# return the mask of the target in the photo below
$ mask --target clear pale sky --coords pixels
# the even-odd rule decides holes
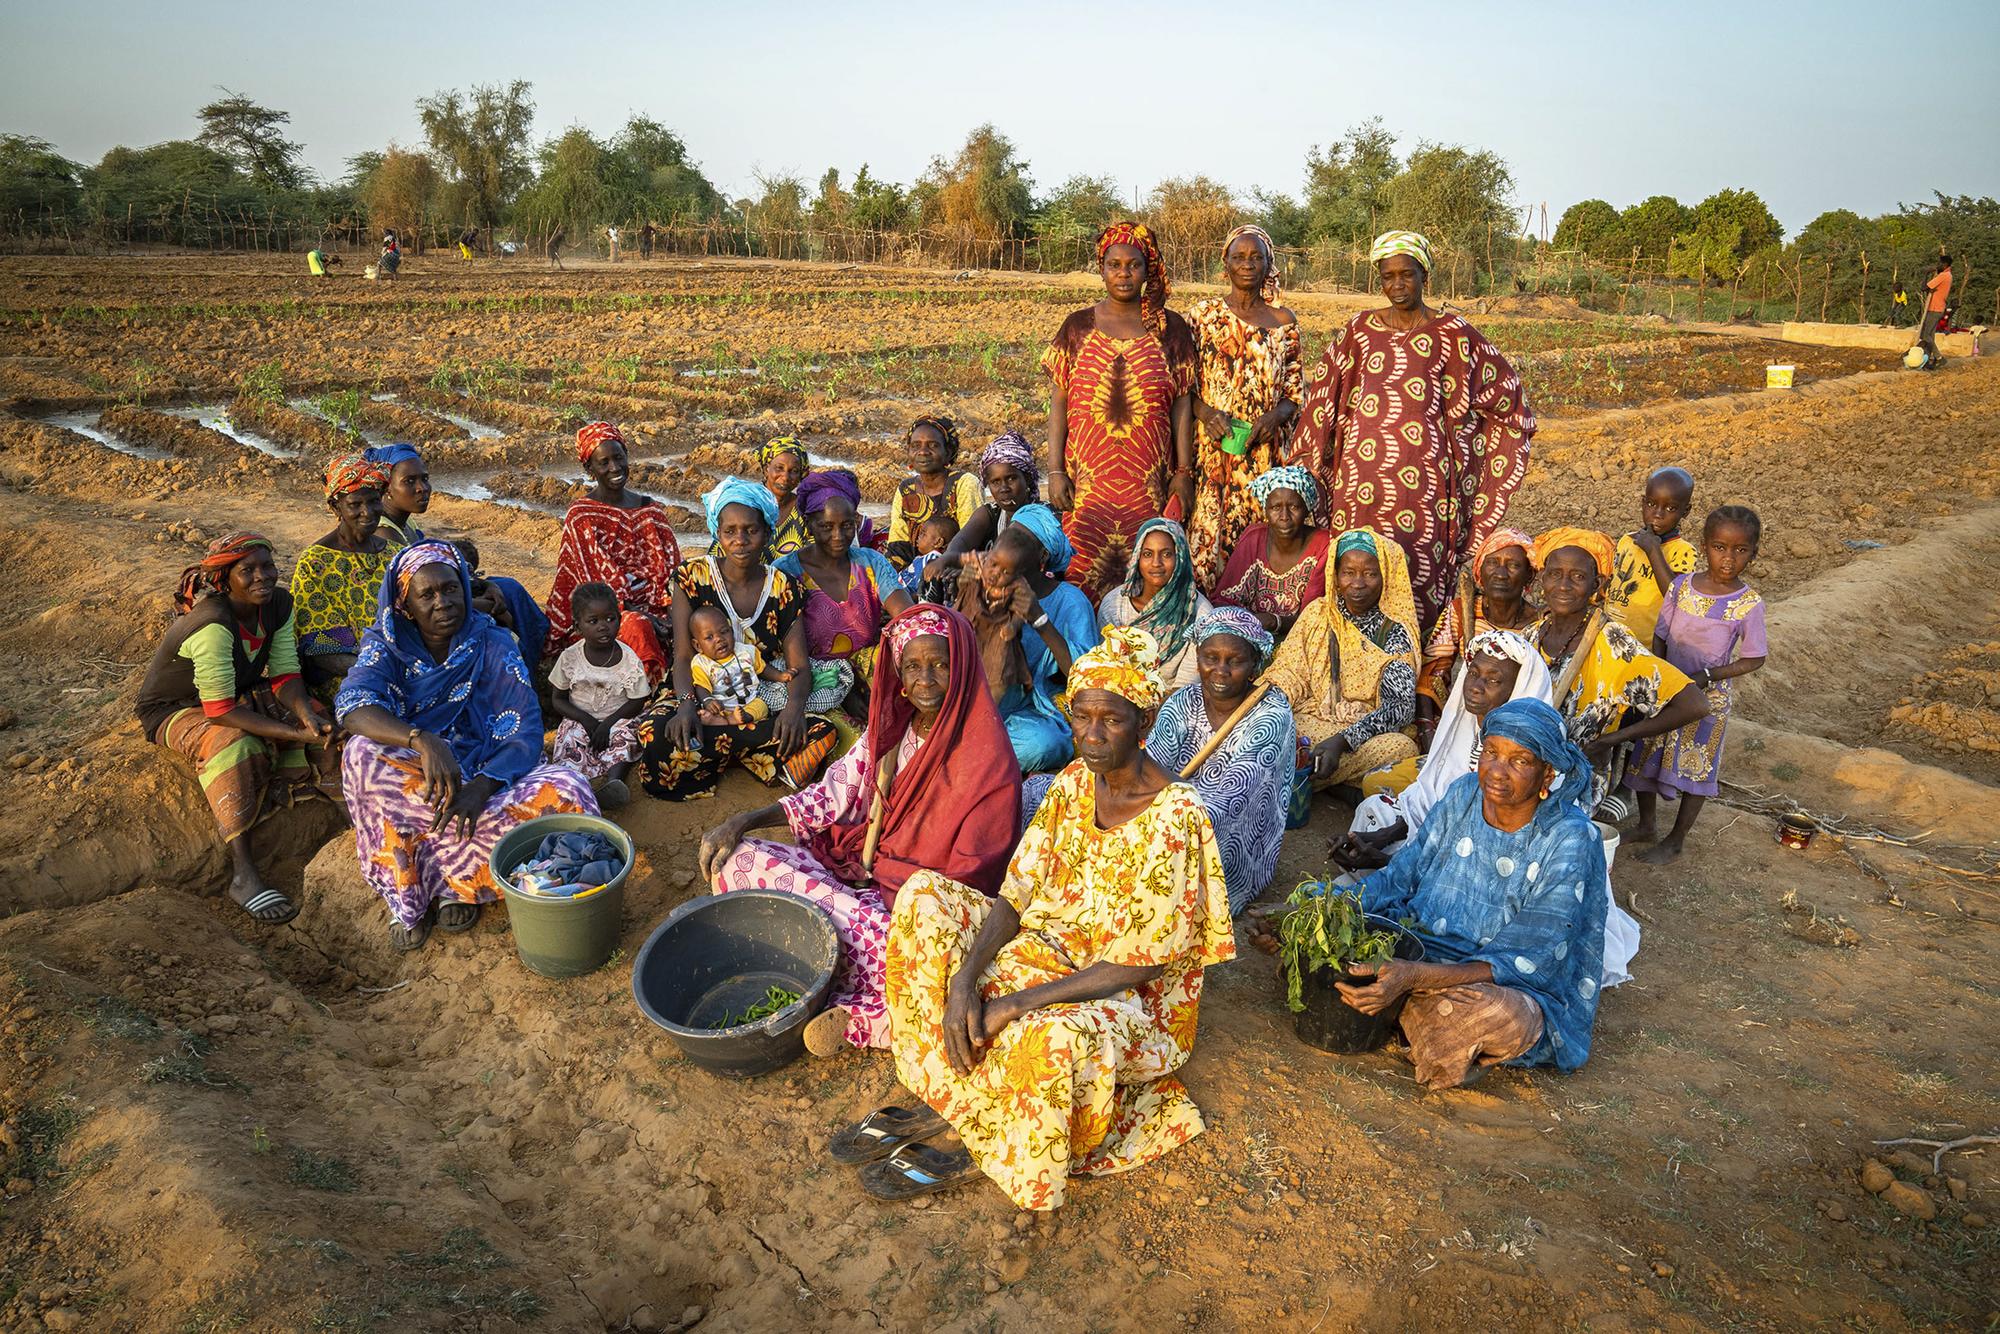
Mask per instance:
[[[412,103],[435,90],[523,78],[534,84],[538,140],[578,123],[607,136],[637,112],[671,126],[725,194],[749,193],[755,172],[795,171],[811,183],[829,164],[906,183],[986,120],[1013,139],[1042,192],[1076,173],[1112,175],[1129,194],[1166,177],[1205,174],[1236,187],[1299,191],[1306,150],[1377,114],[1409,150],[1420,138],[1494,149],[1511,165],[1523,207],[1602,197],[1621,207],[1658,192],[1692,203],[1722,186],[1755,188],[1792,234],[1822,210],[1845,206],[1868,215],[1944,193],[1999,196],[2000,3],[1681,3],[1652,9],[1606,3],[1240,4],[1097,6],[1036,0],[972,13],[948,4],[741,3],[324,7],[326,37],[306,5],[171,6],[127,0],[68,5],[0,0],[0,131],[38,135],[85,164],[116,144],[139,146],[195,133],[195,110],[222,85],[292,113],[291,134],[316,172],[337,178],[351,153],[421,138]]]

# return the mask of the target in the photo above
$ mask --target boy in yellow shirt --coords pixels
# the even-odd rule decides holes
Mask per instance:
[[[1694,570],[1700,561],[1696,547],[1680,536],[1679,526],[1690,510],[1695,479],[1683,468],[1669,466],[1657,470],[1648,477],[1642,496],[1641,527],[1618,540],[1611,580],[1606,595],[1606,615],[1624,625],[1643,646],[1650,646],[1666,592],[1676,576]]]

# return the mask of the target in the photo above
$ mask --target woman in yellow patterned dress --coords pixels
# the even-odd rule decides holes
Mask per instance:
[[[900,1079],[944,1119],[901,1138],[919,1141],[952,1126],[966,1150],[949,1154],[912,1141],[862,1171],[864,1187],[883,1198],[908,1198],[985,1171],[1021,1209],[1051,1210],[1063,1203],[1068,1176],[1113,1174],[1150,1162],[1202,1132],[1201,1115],[1175,1074],[1193,1051],[1204,967],[1235,957],[1220,847],[1198,794],[1150,760],[1142,745],[1163,694],[1154,644],[1142,631],[1115,628],[1072,667],[1067,705],[1080,758],[1058,777],[1014,855],[997,900],[929,871],[905,881],[890,924],[885,971],[893,1050]]]
[[[1211,595],[1242,531],[1263,519],[1262,505],[1250,491],[1250,482],[1272,467],[1298,413],[1303,388],[1300,332],[1294,313],[1280,305],[1276,260],[1269,235],[1257,226],[1237,227],[1224,241],[1223,266],[1230,288],[1229,294],[1196,302],[1187,313],[1199,354],[1199,378],[1194,402],[1197,490],[1194,510],[1188,529],[1198,586]],[[1248,437],[1239,454],[1224,448],[1223,441],[1239,423],[1248,424]]]
[[[298,648],[306,684],[316,697],[330,704],[356,658],[363,634],[375,620],[378,591],[396,545],[378,531],[382,517],[382,496],[388,480],[388,470],[359,452],[334,460],[324,472],[325,502],[337,521],[335,529],[305,549],[297,559],[291,580]]]
[[[1368,528],[1343,532],[1335,546],[1331,592],[1305,608],[1277,652],[1266,677],[1292,700],[1298,735],[1312,747],[1315,788],[1353,785],[1364,775],[1414,757],[1418,752],[1410,732],[1415,719],[1418,633],[1406,558],[1399,544]]]

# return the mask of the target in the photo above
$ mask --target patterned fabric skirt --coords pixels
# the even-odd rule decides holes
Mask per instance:
[[[770,889],[798,895],[822,906],[835,922],[843,953],[827,1004],[846,1009],[850,1017],[845,1036],[853,1047],[887,1048],[890,1035],[887,1006],[883,992],[884,964],[890,913],[874,887],[858,889],[841,881],[804,848],[757,839],[745,839],[716,875],[715,893],[746,889]]]
[[[1377,735],[1345,754],[1331,776],[1312,780],[1315,790],[1358,784],[1368,775],[1414,758],[1417,753],[1415,741],[1403,732],[1390,732]]]
[[[1051,1210],[1062,1204],[1068,1175],[1111,1175],[1157,1159],[1205,1129],[1199,1110],[1173,1072],[1179,1048],[1156,1028],[1132,994],[1035,1010],[1008,1024],[967,1076],[955,1073],[947,1059],[942,1028],[948,985],[993,906],[980,892],[929,871],[908,880],[896,897],[888,934],[885,982],[896,1068],[901,1083],[951,1122],[977,1165],[1022,1209]],[[1072,974],[1076,970],[1038,935],[1022,935],[1007,944],[979,980],[983,996],[1010,994]]]
[[[614,724],[609,731],[609,746],[601,751],[593,748],[587,731],[576,721],[565,719],[559,726],[550,746],[550,763],[572,768],[587,779],[593,780],[603,776],[617,766],[629,764],[637,760],[641,749],[637,719],[625,719]]]
[[[414,927],[439,900],[483,904],[500,897],[488,863],[493,849],[505,834],[528,819],[555,813],[599,813],[587,780],[570,768],[555,764],[540,766],[489,799],[467,839],[451,827],[431,832],[435,811],[422,800],[422,765],[415,752],[353,735],[344,748],[342,762],[343,785],[364,877],[385,901],[396,923]]]
[[[669,726],[679,706],[670,691],[657,698],[661,701],[638,719],[643,785],[648,794],[662,799],[683,800],[712,796],[730,762],[739,762],[764,784],[774,785],[783,779],[795,788],[807,785],[834,751],[840,737],[831,723],[809,714],[804,717],[805,743],[787,758],[779,755],[776,714],[739,723],[699,724],[696,748],[678,749],[671,740]]]
[[[1719,792],[1719,768],[1731,703],[1727,682],[1705,692],[1712,711],[1708,716],[1675,730],[1637,742],[1625,774],[1625,784],[1636,791],[1658,793],[1673,801],[1684,795],[1712,797]]]
[[[1409,1046],[1417,1081],[1435,1089],[1462,1087],[1475,1082],[1487,1067],[1518,1057],[1532,1049],[1540,1037],[1545,1023],[1539,1004],[1528,992],[1491,983],[1476,983],[1409,995],[1401,1014],[1400,1026]]]
[[[268,811],[264,800],[274,778],[289,792],[310,784],[312,776],[304,745],[291,742],[275,742],[212,720],[197,706],[173,714],[158,732],[158,743],[190,759],[224,842],[232,841],[249,831]],[[244,702],[264,716],[290,721],[291,713],[265,695]]]

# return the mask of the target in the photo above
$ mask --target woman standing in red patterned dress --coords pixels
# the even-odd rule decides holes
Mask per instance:
[[[1535,421],[1516,373],[1492,344],[1458,314],[1440,314],[1424,304],[1424,285],[1432,263],[1428,241],[1412,231],[1391,231],[1377,238],[1370,252],[1390,306],[1358,315],[1334,335],[1309,382],[1288,461],[1309,467],[1319,476],[1332,531],[1370,527],[1394,539],[1409,556],[1416,607],[1425,635],[1448,602],[1460,567],[1504,519],[1509,498],[1524,477]]]
[[[1191,514],[1195,500],[1191,393],[1198,375],[1198,357],[1192,333],[1180,316],[1165,309],[1168,282],[1151,231],[1142,223],[1118,222],[1105,229],[1096,246],[1106,298],[1067,317],[1040,363],[1053,382],[1048,420],[1050,505],[1065,514],[1064,529],[1076,553],[1068,576],[1094,600],[1124,580],[1139,525],[1161,514],[1168,494],[1178,503],[1182,517]]]

